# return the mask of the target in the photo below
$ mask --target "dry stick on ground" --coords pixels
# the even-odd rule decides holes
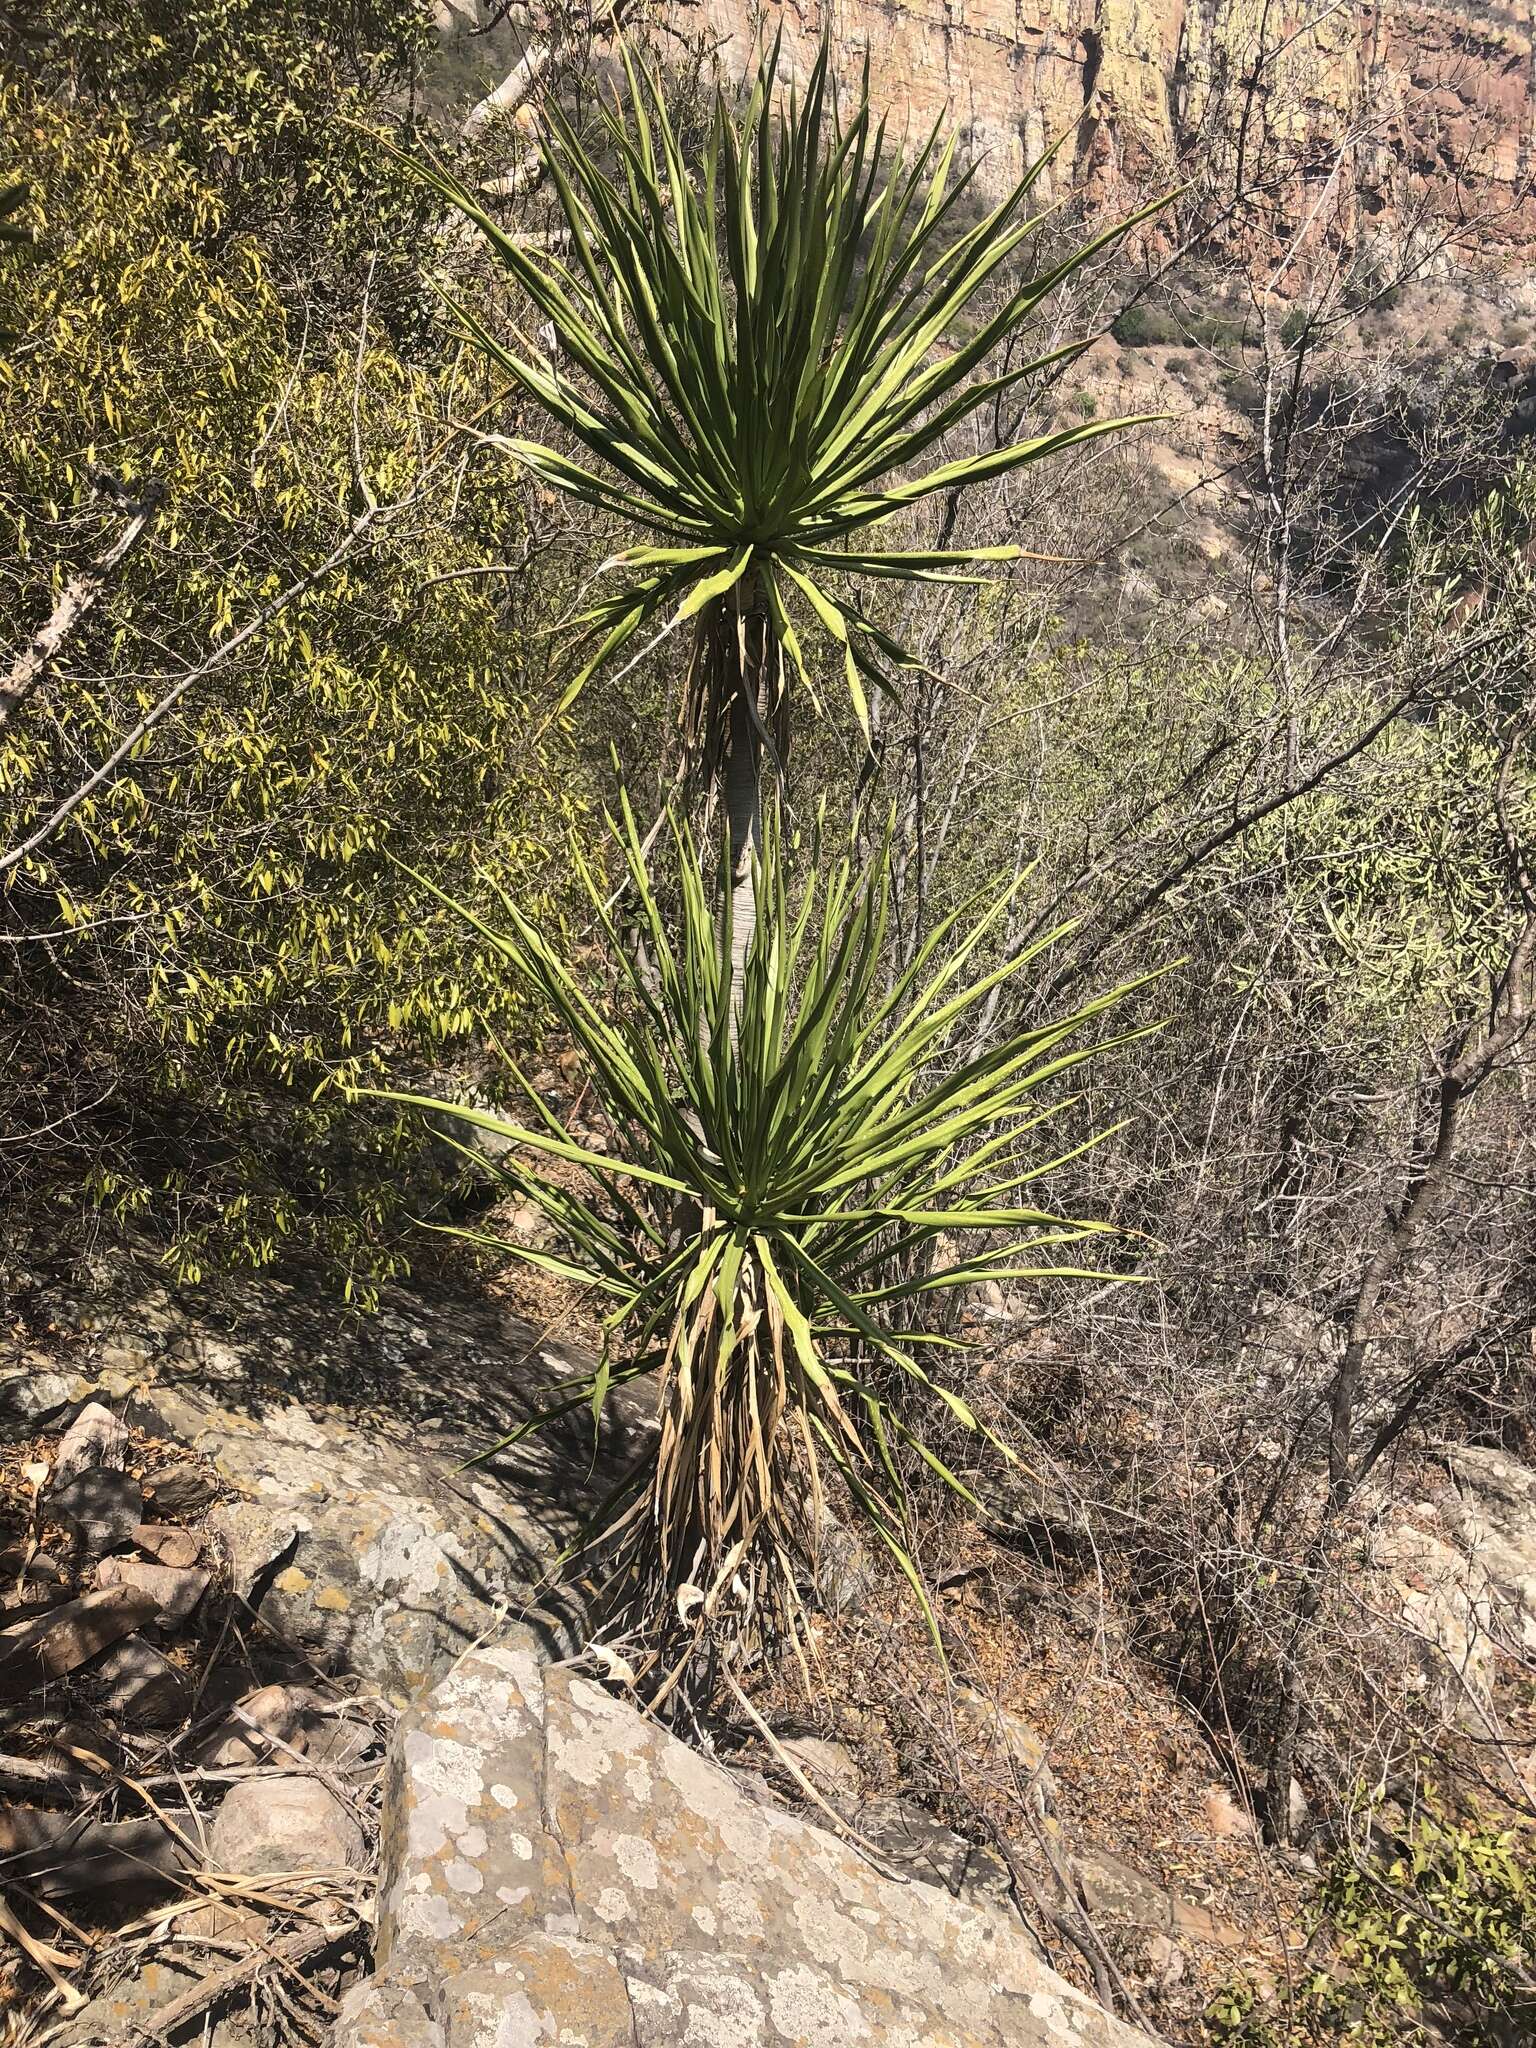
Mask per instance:
[[[231,1709],[232,1715],[254,1734],[272,1745],[273,1756],[266,1765],[267,1771],[317,1778],[345,1810],[361,1825],[366,1818],[357,1796],[334,1767],[301,1752],[290,1742],[272,1730],[266,1729],[236,1702]],[[279,1751],[288,1761],[286,1766],[274,1760]]]
[[[144,2041],[162,2048],[166,2037],[178,2028],[203,2015],[227,1997],[250,1984],[263,1970],[271,1966],[293,1971],[357,1937],[360,1923],[350,1920],[342,1926],[309,1927],[279,1939],[266,1948],[254,1950],[229,1967],[205,1979],[162,2006],[143,2023],[133,2022],[102,2038],[97,2048],[139,2048]]]
[[[1287,1922],[1276,1891],[1272,1870],[1262,1850],[1259,1826],[1263,1818],[1255,1812],[1242,1760],[1242,1750],[1229,1706],[1225,1672],[1225,1658],[1218,1649],[1217,1636],[1209,1611],[1199,1569],[1190,1574],[1198,1615],[1206,1641],[1213,1681],[1214,1703],[1220,1710],[1222,1725],[1219,1733],[1202,1710],[1199,1717],[1202,1730],[1234,1783],[1242,1789],[1244,1806],[1254,1821],[1253,1838],[1254,1865],[1262,1887],[1284,1969],[1286,2010],[1294,2014],[1297,1990],[1291,1945],[1287,1937]],[[1198,1555],[1198,1539],[1192,1526],[1189,1538],[1191,1556]],[[1190,1447],[1186,1437],[1184,1456],[1186,1466],[1190,1461]],[[1290,1779],[1286,1781],[1287,1817],[1288,1821]],[[1192,1500],[1186,1504],[1192,1519],[1194,1511]]]
[[[737,1703],[781,1766],[802,1791],[828,1819],[838,1834],[859,1850],[881,1874],[903,1883],[911,1881],[890,1866],[892,1860],[841,1816],[820,1793],[806,1774],[785,1751],[762,1716],[738,1686],[728,1670],[723,1670],[724,1681]]]
[[[983,1694],[995,1717],[1012,1789],[1014,1807],[1023,1815],[1057,1886],[1060,1898],[1052,1900],[1019,1863],[1005,1830],[989,1812],[979,1814],[1009,1870],[1017,1906],[1023,1918],[1019,1887],[1026,1887],[1046,1922],[1077,1949],[1093,1974],[1099,2001],[1111,2012],[1123,2007],[1143,2030],[1156,2039],[1162,2038],[1132,1993],[1071,1872],[1037,1815],[1033,1799],[1056,1734],[1075,1709],[1089,1682],[1086,1664],[1037,1766],[1025,1776],[1005,1739],[999,1703],[989,1692]],[[1102,1639],[1106,1601],[1102,1557],[1086,1514],[1079,1505],[1079,1517],[1093,1553],[1098,1591],[1096,1641]]]
[[[137,506],[126,527],[104,553],[67,581],[48,620],[14,662],[0,686],[0,729],[32,695],[47,666],[73,631],[98,602],[113,575],[137,545],[158,509],[159,497],[149,497]]]
[[[31,1796],[45,1796],[50,1793],[63,1798],[72,1798],[99,1789],[99,1783],[85,1774],[71,1771],[43,1760],[0,1753],[0,1785],[9,1790],[19,1790]]]
[[[0,1896],[0,1933],[4,1933],[48,1979],[61,2001],[66,2015],[79,2011],[88,2001],[61,1973],[62,1968],[73,1967],[76,1959],[56,1947],[33,1936],[13,1913],[4,1898]]]
[[[1021,1904],[1020,1891],[1027,1891],[1043,1921],[1078,1951],[1092,1972],[1098,2002],[1111,2014],[1123,2008],[1152,2040],[1165,2040],[1139,2005],[1083,1901],[1069,1871],[1031,1815],[1031,1826],[1059,1889],[1059,1899],[1052,1899],[1019,1861],[1005,1829],[989,1814],[980,1817],[1008,1870],[1016,1907],[1027,1928],[1030,1924]]]
[[[32,1799],[69,1801],[83,1796],[100,1794],[108,1788],[101,1778],[38,1759],[0,1753],[0,1788],[22,1792]],[[325,1775],[313,1760],[294,1753],[294,1764],[285,1765],[257,1762],[219,1767],[188,1765],[177,1770],[140,1776],[133,1781],[147,1790],[170,1790],[182,1785],[228,1786],[251,1777],[270,1777],[275,1771],[282,1775]],[[342,1776],[355,1776],[376,1767],[370,1762],[354,1762],[341,1767]]]

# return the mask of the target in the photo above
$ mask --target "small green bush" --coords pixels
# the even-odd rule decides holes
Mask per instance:
[[[1164,305],[1140,301],[1124,309],[1112,324],[1111,335],[1124,347],[1187,345],[1194,344],[1209,350],[1240,346],[1243,336],[1242,322],[1218,311],[1180,313]]]
[[[1263,388],[1256,377],[1244,370],[1229,368],[1222,372],[1219,379],[1220,387],[1234,407],[1243,412],[1256,413],[1262,408],[1264,401]]]
[[[1501,1827],[1484,1813],[1455,1818],[1432,1800],[1411,1821],[1394,1847],[1375,1851],[1361,1861],[1341,1853],[1328,1872],[1316,1901],[1318,1962],[1300,1983],[1287,2008],[1277,1999],[1261,2000],[1251,1983],[1241,1980],[1220,1993],[1207,2012],[1207,2038],[1225,2048],[1425,2048],[1452,2040],[1469,2048],[1500,2048],[1536,2029],[1536,1845],[1529,1831]]]
[[[1145,302],[1137,302],[1123,310],[1112,323],[1111,334],[1124,347],[1160,346],[1182,343],[1188,338],[1187,329],[1166,308]]]
[[[1309,314],[1303,306],[1293,306],[1286,313],[1281,323],[1280,334],[1282,342],[1287,348],[1294,348],[1306,333],[1309,323]]]
[[[1214,313],[1192,316],[1186,324],[1186,332],[1190,340],[1213,351],[1241,346],[1244,333],[1242,322],[1227,315]]]

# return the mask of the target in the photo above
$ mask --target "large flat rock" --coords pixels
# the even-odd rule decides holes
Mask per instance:
[[[1041,1963],[1024,1929],[1008,1914],[883,1874],[836,1837],[748,1795],[727,1773],[588,1681],[541,1665],[533,1638],[519,1633],[508,1646],[477,1649],[399,1722],[386,1798],[377,1977],[350,1995],[334,2048],[793,2048],[1048,2048],[1145,2048],[1145,2037],[1112,2018]]]
[[[199,1453],[199,1461],[172,1458],[144,1480],[157,1512],[195,1514],[210,1553],[227,1562],[235,1590],[304,1658],[328,1671],[353,1673],[402,1703],[437,1679],[466,1647],[513,1618],[542,1628],[547,1654],[565,1654],[580,1636],[580,1594],[550,1579],[649,1419],[642,1395],[595,1433],[588,1415],[472,1464],[538,1410],[558,1382],[587,1363],[577,1350],[547,1340],[497,1300],[420,1298],[395,1289],[375,1316],[357,1319],[291,1286],[250,1284],[221,1318],[163,1290],[97,1315],[80,1308],[66,1352],[72,1370],[43,1371],[35,1355],[0,1340],[0,1436],[30,1437],[44,1419],[61,1428],[80,1412],[124,1418]],[[143,1512],[136,1481],[93,1467],[70,1484],[128,1488],[113,1545],[132,1541]],[[69,1506],[67,1487],[48,1497],[59,1515]]]

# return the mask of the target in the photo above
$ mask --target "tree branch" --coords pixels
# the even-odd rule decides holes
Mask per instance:
[[[48,816],[27,838],[0,856],[0,875],[19,865],[47,841],[59,827],[98,789],[110,782],[138,746],[196,684],[228,665],[237,653],[300,596],[324,578],[357,547],[375,525],[417,502],[428,487],[425,477],[403,498],[385,507],[370,505],[354,519],[346,534],[319,564],[301,574],[268,603],[260,607],[243,626],[185,673],[168,689],[105,759]]]
[[[157,494],[143,500],[110,548],[66,583],[47,622],[18,657],[0,686],[0,729],[26,701],[67,638],[95,606],[112,576],[139,542],[161,503]]]

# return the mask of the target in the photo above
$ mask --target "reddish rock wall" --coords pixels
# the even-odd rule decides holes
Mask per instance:
[[[703,0],[704,14],[734,66],[745,62],[760,27],[782,25],[791,63],[803,69],[828,14],[846,65],[869,50],[872,97],[918,127],[945,111],[988,158],[987,180],[999,186],[1063,131],[1074,130],[1057,174],[1110,203],[1174,180],[1178,165],[1208,168],[1218,191],[1259,191],[1278,231],[1316,216],[1360,224],[1389,241],[1422,233],[1425,214],[1457,231],[1464,251],[1509,248],[1536,235],[1531,179],[1536,160],[1531,0],[1378,0],[1008,0],[792,0],[782,7],[743,0]],[[691,7],[678,25],[700,20]]]

